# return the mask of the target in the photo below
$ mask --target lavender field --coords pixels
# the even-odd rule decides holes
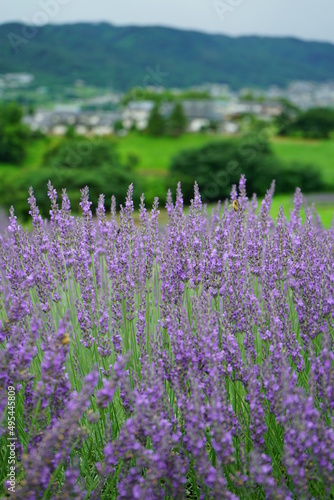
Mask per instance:
[[[281,208],[276,222],[269,215],[274,183],[258,209],[255,195],[250,202],[246,195],[246,180],[242,177],[238,188],[232,188],[230,201],[207,215],[196,184],[191,208],[185,216],[180,185],[174,203],[170,192],[167,198],[168,227],[159,226],[158,200],[147,210],[142,196],[139,227],[133,221],[132,185],[119,214],[113,198],[110,215],[105,212],[103,195],[99,200],[96,219],[93,215],[87,187],[81,191],[81,217],[73,217],[65,190],[60,198],[49,182],[50,222],[41,218],[32,189],[28,195],[33,231],[22,230],[12,208],[8,229],[0,238],[0,442],[0,494],[26,500],[41,499],[334,499],[334,228],[325,231],[314,209],[308,209],[303,225],[300,216],[303,197],[297,188],[289,221]]]

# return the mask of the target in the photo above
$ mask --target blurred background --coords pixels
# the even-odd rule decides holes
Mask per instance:
[[[96,205],[99,193],[105,193],[107,207],[113,193],[122,204],[129,184],[133,181],[136,205],[142,192],[149,205],[157,195],[163,208],[168,187],[175,191],[176,184],[180,179],[185,201],[189,204],[196,179],[204,201],[209,204],[228,197],[233,184],[245,173],[249,198],[255,191],[261,198],[275,178],[277,195],[273,209],[277,213],[280,203],[289,212],[296,186],[301,187],[309,204],[314,202],[325,226],[330,227],[334,206],[334,34],[331,24],[334,14],[334,3],[330,0],[317,1],[311,0],[220,0],[148,0],[113,2],[102,0],[18,0],[7,3],[0,13],[0,208],[5,215],[12,204],[23,223],[28,217],[28,187],[33,186],[41,212],[47,218],[49,211],[47,184],[49,178],[58,191],[67,188],[74,212],[79,211],[80,188],[89,185],[92,202]]]

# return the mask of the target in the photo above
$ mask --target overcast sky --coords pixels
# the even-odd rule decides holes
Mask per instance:
[[[116,0],[1,0],[0,23],[11,21],[18,21],[40,25],[47,22],[56,23],[86,21],[90,22],[105,21],[118,25],[136,24],[141,25],[160,25],[234,35],[252,34],[278,36],[294,36],[302,39],[327,41],[334,42],[334,0]]]

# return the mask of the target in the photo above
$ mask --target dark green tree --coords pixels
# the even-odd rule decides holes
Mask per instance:
[[[68,139],[72,139],[76,137],[77,137],[76,131],[74,126],[73,125],[69,125],[67,128],[65,135],[66,138]]]
[[[11,163],[18,165],[22,163],[26,156],[26,153],[30,132],[27,126],[22,123],[22,110],[20,106],[15,103],[9,103],[0,105],[0,162]]]
[[[45,167],[54,167],[62,170],[66,169],[70,170],[77,169],[83,170],[86,169],[92,171],[97,170],[103,165],[120,165],[119,157],[114,143],[102,142],[100,138],[91,138],[75,136],[73,137],[64,137],[62,141],[54,147],[48,150],[45,155],[43,161]]]
[[[165,133],[165,129],[166,125],[165,120],[160,111],[160,107],[158,103],[155,103],[155,104],[150,113],[148,121],[147,130],[149,134],[155,137],[157,137],[161,136]]]
[[[329,138],[331,132],[334,132],[334,110],[326,108],[313,108],[299,114],[295,119],[291,120],[281,127],[279,134],[285,136],[301,136],[307,138]]]
[[[250,198],[254,192],[261,196],[265,194],[273,179],[276,179],[276,192],[293,192],[297,185],[305,192],[310,191],[320,191],[323,187],[323,182],[318,171],[313,166],[297,164],[283,165],[272,152],[269,142],[260,134],[239,139],[211,143],[199,149],[192,149],[181,152],[173,159],[170,169],[169,187],[176,185],[177,181],[181,181],[183,195],[187,203],[193,196],[193,188],[195,180],[197,181],[203,198],[207,201],[222,200],[229,197],[231,186],[238,183],[241,174],[245,174],[247,181],[247,190]]]
[[[120,132],[125,129],[124,128],[123,123],[121,119],[117,119],[119,120],[115,120],[114,124],[113,122],[113,127],[114,131],[116,134]]]
[[[283,107],[283,113],[287,113],[289,115],[294,117],[301,112],[300,108],[294,104],[289,100],[285,98],[279,98],[278,101]]]
[[[72,139],[64,137],[58,145],[49,149],[44,158],[41,168],[35,170],[32,179],[31,170],[26,169],[18,171],[16,175],[7,178],[2,176],[4,182],[0,186],[1,204],[7,209],[14,203],[16,214],[22,217],[28,217],[27,195],[29,187],[33,186],[41,213],[45,217],[49,217],[50,203],[47,194],[47,184],[49,179],[61,195],[62,188],[66,188],[70,198],[74,213],[79,211],[80,189],[87,185],[90,190],[90,196],[95,208],[100,194],[105,194],[106,208],[110,207],[111,196],[115,194],[118,204],[123,203],[129,184],[134,183],[134,203],[139,204],[139,196],[145,189],[135,171],[136,158],[132,156],[126,162],[122,162],[117,151],[117,146],[113,142],[96,138],[76,137]]]
[[[175,105],[173,110],[167,121],[166,126],[166,130],[167,134],[173,137],[178,137],[184,133],[186,129],[187,125],[187,118],[185,114],[181,103],[177,102]]]
[[[3,104],[1,105],[0,110],[0,124],[3,125],[15,125],[22,122],[23,113],[22,109],[17,103],[13,102],[8,102],[10,103]]]

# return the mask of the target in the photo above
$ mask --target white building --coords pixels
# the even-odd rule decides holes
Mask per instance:
[[[122,121],[124,129],[129,129],[135,125],[138,130],[144,130],[147,126],[150,113],[154,105],[154,101],[143,101],[135,102],[135,101],[129,103],[127,107],[123,110],[122,117]]]

